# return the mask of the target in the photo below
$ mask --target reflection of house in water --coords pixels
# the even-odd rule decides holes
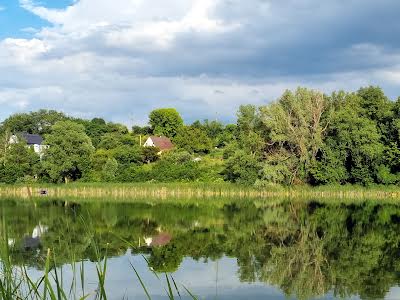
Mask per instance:
[[[168,233],[159,233],[158,235],[151,237],[144,237],[145,243],[148,247],[158,247],[167,245],[172,239],[172,236]]]
[[[26,236],[24,237],[22,247],[26,250],[31,250],[36,249],[40,247],[40,237],[45,233],[48,231],[48,227],[43,225],[39,223],[39,225],[38,225],[33,229],[32,236]]]

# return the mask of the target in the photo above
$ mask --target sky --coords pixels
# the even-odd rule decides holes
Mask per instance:
[[[42,108],[59,110],[74,116],[88,118],[99,116],[111,121],[129,124],[146,124],[149,111],[162,107],[175,107],[187,122],[205,118],[233,122],[239,104],[263,105],[275,100],[287,89],[303,86],[329,93],[336,90],[355,91],[362,86],[379,85],[391,99],[395,100],[400,94],[400,22],[400,0],[245,0],[0,0],[0,122],[12,113],[33,111]]]

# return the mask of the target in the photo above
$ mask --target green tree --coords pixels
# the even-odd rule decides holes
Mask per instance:
[[[160,150],[159,148],[155,147],[143,147],[142,150],[142,162],[148,164],[156,161],[159,160],[160,156],[159,154]]]
[[[259,161],[255,156],[250,154],[243,150],[237,150],[226,162],[226,167],[224,171],[225,179],[232,182],[249,185],[254,184],[258,178],[261,170],[261,165]]]
[[[203,130],[189,126],[181,127],[174,139],[174,143],[180,148],[184,149],[191,153],[207,153],[211,150],[212,146],[212,141]]]
[[[382,161],[385,148],[381,141],[381,137],[376,122],[363,115],[363,109],[360,104],[360,100],[358,96],[354,94],[339,93],[333,96],[334,105],[338,108],[335,113],[328,130],[325,142],[326,146],[325,154],[320,161],[322,166],[331,166],[321,172],[330,171],[335,168],[338,170],[346,169],[346,175],[341,170],[340,182],[347,181],[351,183],[372,184],[376,179],[376,173]]]
[[[40,110],[36,112],[27,113],[15,114],[6,119],[2,124],[2,130],[8,130],[12,133],[24,132],[36,134],[45,134],[50,132],[51,126],[55,124],[56,122],[66,120],[67,118],[63,113],[57,112],[53,110]]]
[[[270,161],[268,157],[283,157],[289,161],[298,160],[290,165],[293,169],[289,170],[292,174],[291,178],[291,183],[298,182],[307,182],[310,170],[316,159],[318,153],[323,145],[324,135],[328,125],[331,115],[329,103],[324,95],[319,92],[302,88],[298,88],[293,94],[291,91],[286,91],[282,97],[276,102],[261,108],[261,119],[266,128],[267,133],[267,138],[268,150],[266,163],[274,165],[278,163],[274,160]],[[274,154],[281,153],[278,155]]]
[[[39,156],[35,153],[33,149],[27,146],[25,142],[18,142],[20,143],[11,144],[8,146],[6,155],[2,157],[2,163],[0,166],[0,182],[4,182],[10,184],[22,180],[27,177],[34,178],[38,173],[40,160]]]
[[[149,116],[149,123],[155,135],[162,135],[171,138],[175,137],[178,131],[183,125],[183,121],[179,113],[173,108],[164,108],[158,109],[152,111]]]
[[[102,181],[108,182],[112,182],[115,181],[118,168],[118,163],[116,159],[112,158],[107,160],[102,169]]]
[[[49,147],[45,154],[43,161],[44,170],[46,171],[53,182],[59,182],[63,181],[67,183],[70,180],[75,180],[80,179],[87,171],[88,173],[91,163],[91,158],[94,152],[94,148],[89,137],[86,135],[84,127],[82,125],[69,121],[62,121],[56,123],[52,128],[51,133],[46,136],[45,143]]]

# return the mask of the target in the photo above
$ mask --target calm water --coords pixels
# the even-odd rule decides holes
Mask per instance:
[[[15,264],[28,266],[31,276],[38,277],[43,269],[47,248],[53,249],[56,255],[57,266],[62,273],[64,283],[69,287],[72,276],[72,262],[79,269],[83,262],[85,273],[85,291],[90,292],[96,290],[95,252],[93,244],[97,245],[99,253],[107,253],[108,259],[106,286],[109,299],[147,299],[130,264],[134,265],[145,283],[153,299],[167,299],[163,285],[150,269],[161,274],[165,272],[171,273],[178,285],[182,284],[202,299],[400,299],[400,225],[400,206],[375,202],[366,202],[362,204],[324,204],[313,201],[298,203],[284,202],[274,205],[257,205],[249,201],[244,203],[239,202],[197,205],[164,204],[86,204],[64,207],[61,201],[36,205],[7,200],[0,203],[1,213],[8,226],[9,239]]]

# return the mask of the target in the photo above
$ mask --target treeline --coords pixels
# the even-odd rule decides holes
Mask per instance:
[[[133,126],[132,130],[121,124],[110,123],[100,118],[89,120],[73,118],[59,112],[43,110],[36,112],[17,114],[11,116],[1,123],[0,132],[1,136],[0,147],[0,182],[9,184],[24,182],[46,182],[57,183],[74,181],[99,182],[140,182],[155,181],[159,182],[192,181],[214,182],[223,180],[221,173],[223,164],[221,150],[234,139],[235,125],[225,125],[217,121],[197,121],[189,126],[184,125],[182,118],[175,109],[168,108],[154,110],[149,117],[149,126]],[[149,135],[165,136],[170,138],[175,146],[174,150],[159,155],[160,149],[153,147],[142,147]],[[49,147],[39,156],[32,148],[27,145],[21,133],[38,134],[45,138],[43,144]],[[21,134],[18,143],[11,143],[11,136]]]
[[[149,116],[149,126],[134,126],[130,129],[120,124],[109,123],[99,118],[88,120],[72,118],[58,112],[42,110],[37,112],[13,115],[1,123],[0,182],[9,183],[32,181],[51,182],[65,182],[77,180],[92,182],[202,181],[209,182],[227,181],[258,186],[304,184],[316,185],[329,184],[400,184],[400,98],[395,102],[390,100],[379,87],[370,86],[349,94],[342,91],[327,95],[314,90],[299,88],[295,91],[287,91],[275,102],[258,107],[251,105],[241,106],[237,114],[237,123],[227,125],[217,121],[198,121],[186,126],[177,110],[170,108],[153,110]],[[17,144],[9,144],[10,136],[17,132],[40,133],[49,147],[41,158],[25,145],[23,141]],[[175,146],[174,150],[158,155],[159,149],[141,147],[149,135],[165,136],[170,138]]]

